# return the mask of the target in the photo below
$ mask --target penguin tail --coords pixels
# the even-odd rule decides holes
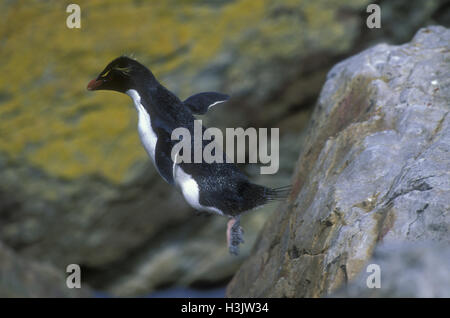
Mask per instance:
[[[267,201],[267,202],[276,201],[282,201],[286,199],[289,195],[291,191],[292,187],[291,185],[286,185],[288,186],[284,186],[275,188],[265,188],[264,196]]]
[[[291,186],[287,186],[275,188],[272,188],[256,184],[246,182],[241,185],[239,190],[240,196],[245,199],[245,203],[240,206],[239,210],[242,212],[251,210],[255,208],[266,204],[275,201],[282,201],[286,199],[290,193],[291,189]]]

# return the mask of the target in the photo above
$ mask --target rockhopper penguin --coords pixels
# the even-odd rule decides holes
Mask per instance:
[[[196,94],[183,101],[170,91],[160,84],[150,70],[135,60],[122,55],[109,63],[98,77],[89,82],[87,90],[111,90],[127,94],[131,97],[138,113],[138,131],[143,145],[159,173],[165,181],[179,189],[190,206],[197,210],[226,216],[230,218],[227,227],[227,240],[230,253],[238,254],[238,245],[243,242],[240,215],[245,212],[263,205],[271,201],[285,198],[289,192],[289,187],[278,188],[274,189],[252,183],[233,163],[207,163],[203,161],[199,163],[183,163],[175,164],[171,156],[172,147],[179,141],[171,139],[172,131],[179,127],[187,128],[193,137],[194,119],[193,114],[205,114],[211,107],[226,101],[230,97],[222,93],[208,92]],[[203,148],[207,144],[203,140]]]

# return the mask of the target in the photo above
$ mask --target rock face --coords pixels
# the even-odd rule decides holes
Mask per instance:
[[[450,102],[450,29],[434,26],[420,30],[409,44],[398,46],[380,44],[338,64],[330,71],[313,114],[313,119],[297,164],[291,197],[266,223],[251,256],[240,269],[228,287],[228,296],[299,297],[318,297],[326,295],[357,276],[365,267],[377,245],[404,242],[438,241],[448,248],[450,241]],[[450,267],[450,258],[444,258],[445,266]]]
[[[223,107],[215,109],[204,118],[206,125],[221,127],[279,127],[282,138],[280,142],[281,166],[279,175],[256,179],[253,173],[253,181],[273,186],[288,185],[293,161],[298,157],[299,135],[310,115],[309,107],[315,101],[329,68],[343,56],[368,43],[363,40],[369,31],[365,26],[367,0],[350,1],[234,0],[173,2],[131,1],[78,1],[82,14],[82,26],[79,30],[65,28],[66,8],[60,1],[39,1],[30,3],[7,1],[0,2],[0,73],[9,75],[0,77],[0,240],[27,259],[50,262],[59,268],[71,263],[80,264],[94,287],[120,295],[144,294],[160,286],[222,283],[231,277],[248,254],[259,230],[274,206],[244,217],[246,243],[239,258],[230,258],[225,247],[225,218],[196,218],[181,196],[163,182],[152,166],[140,144],[136,130],[136,114],[128,97],[109,92],[86,93],[85,86],[114,56],[131,53],[150,68],[164,84],[183,99],[200,91],[214,90],[231,94],[234,98]],[[420,25],[428,22],[444,1],[411,2],[402,0],[405,5],[398,10],[386,0],[386,16],[396,22],[399,13],[414,11],[414,16],[399,34],[383,32],[386,28],[370,31],[376,40],[394,35],[391,40],[404,39]],[[383,20],[384,25],[390,25],[389,20]]]
[[[372,258],[368,263],[379,266],[380,274],[380,284],[377,289],[374,283],[374,278],[370,276],[375,273],[374,269],[368,266],[368,271],[362,271],[353,281],[336,292],[332,294],[332,297],[386,297],[390,298],[395,297],[416,297],[435,298],[450,297],[450,268],[449,264],[450,256],[450,250],[447,244],[438,244],[435,242],[424,242],[420,243],[385,244],[377,247]],[[367,280],[372,288],[368,288]]]
[[[92,296],[90,289],[82,285],[80,289],[75,288],[69,289],[66,285],[66,279],[64,270],[60,271],[48,264],[43,264],[25,259],[19,256],[7,247],[0,243],[0,297],[88,297]]]

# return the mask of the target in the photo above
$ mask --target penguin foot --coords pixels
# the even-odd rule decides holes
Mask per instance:
[[[228,221],[227,230],[227,241],[230,254],[234,255],[238,255],[239,253],[239,245],[240,243],[244,243],[243,236],[243,231],[240,225],[240,217],[238,216],[233,218],[232,218]]]

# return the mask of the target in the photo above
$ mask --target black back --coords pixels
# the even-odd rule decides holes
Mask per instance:
[[[179,166],[196,180],[200,188],[200,203],[205,206],[215,206],[227,214],[237,214],[264,203],[260,194],[264,192],[264,187],[251,184],[246,176],[233,163],[226,163],[226,154],[223,155],[223,163],[194,163],[194,118],[192,111],[195,107],[184,103],[174,94],[158,82],[150,70],[138,62],[130,58],[122,56],[109,63],[96,79],[100,83],[94,90],[112,90],[124,93],[131,89],[136,90],[141,98],[141,103],[149,114],[152,126],[158,139],[155,151],[155,163],[160,174],[169,184],[174,184],[173,175],[173,161],[171,157],[171,149],[179,140],[171,140],[172,131],[179,127],[187,128],[191,134],[191,163],[180,163]],[[200,96],[203,101],[203,109],[215,99],[225,99],[229,96],[222,94]],[[202,142],[202,151],[207,144],[211,142],[207,140]],[[262,188],[256,190],[255,186]],[[202,127],[203,133],[206,128]]]

